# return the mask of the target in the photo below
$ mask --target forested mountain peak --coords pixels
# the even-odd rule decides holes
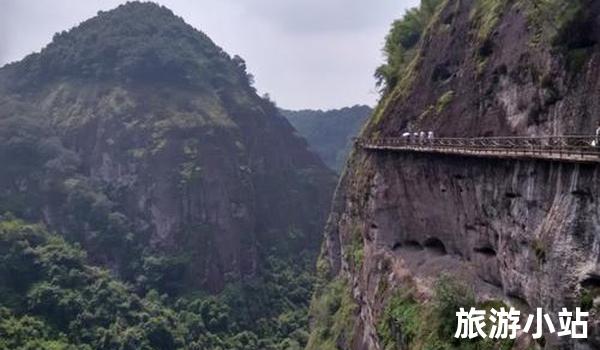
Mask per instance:
[[[100,11],[96,17],[92,18],[69,30],[55,34],[51,43],[39,52],[31,55],[21,62],[9,65],[18,86],[38,85],[54,79],[67,77],[82,79],[114,79],[128,82],[135,81],[148,82],[157,81],[199,86],[206,85],[217,86],[246,80],[245,63],[239,58],[232,59],[206,35],[186,23],[167,8],[150,2],[129,2],[109,11]]]
[[[148,246],[158,252],[189,250],[210,252],[207,236],[224,250],[218,254],[223,266],[211,263],[212,258],[194,257],[190,267],[203,261],[204,271],[189,271],[189,290],[200,286],[218,292],[235,275],[254,274],[257,268],[243,259],[256,260],[257,254],[251,247],[259,241],[274,245],[291,230],[317,237],[324,211],[315,208],[315,202],[326,205],[334,178],[317,156],[308,151],[305,141],[293,135],[293,129],[271,102],[258,96],[250,85],[242,58],[232,58],[209,39],[166,8],[153,3],[129,2],[86,21],[71,30],[57,34],[47,47],[23,60],[0,69],[0,138],[6,140],[0,147],[0,152],[11,166],[0,174],[7,184],[31,181],[29,185],[6,188],[0,208],[29,221],[43,220],[52,227],[68,233],[87,231],[84,227],[68,228],[72,210],[54,212],[64,201],[53,202],[85,183],[93,189],[89,200],[103,202],[109,215],[125,217],[139,244],[137,253],[120,256],[144,255]],[[89,243],[91,237],[115,234],[103,214],[90,213],[74,220],[78,224],[89,219],[106,227],[93,229],[104,233],[83,234],[84,245],[95,262],[111,265],[122,273],[130,267],[113,254],[114,241],[99,249]],[[22,188],[32,189],[41,183],[25,174],[39,173],[46,178],[49,164],[58,167],[55,181],[58,193],[45,194],[50,202],[39,205],[34,200],[18,207],[11,198],[21,196]],[[34,169],[21,167],[15,154],[27,154]],[[315,189],[296,196],[286,196],[294,187]],[[274,202],[281,215],[272,215]],[[306,240],[315,249],[319,241]],[[301,215],[298,200],[306,210]],[[118,240],[126,240],[125,235],[118,234]]]
[[[23,257],[18,250],[10,262],[4,252],[0,258],[0,315],[9,321],[0,323],[0,348],[49,348],[29,341],[32,337],[3,335],[47,332],[45,339],[71,345],[78,349],[298,349],[306,343],[307,307],[312,287],[311,273],[319,250],[321,231],[336,178],[280,114],[272,102],[257,95],[251,84],[242,58],[229,56],[208,38],[163,7],[150,3],[131,2],[86,21],[68,31],[57,34],[49,45],[21,61],[0,68],[0,206],[0,246],[36,246],[40,254],[31,260],[32,270],[22,270],[15,262]],[[182,304],[184,314],[163,322],[155,334],[145,321],[129,316],[145,312],[144,298],[164,294],[164,304],[151,306],[171,314]],[[11,283],[13,277],[31,271],[54,256],[43,252],[59,250],[78,258],[69,260],[59,258],[29,284]],[[97,282],[115,286],[100,308],[89,295],[97,292],[80,286]],[[82,278],[64,285],[50,273],[63,263],[70,264],[80,264],[70,270]],[[60,238],[43,233],[29,234],[30,227],[45,227]],[[132,312],[117,313],[111,308],[130,303]],[[28,309],[34,299],[46,301],[39,309]],[[107,313],[108,317],[88,318],[88,311]],[[88,268],[101,268],[98,273],[84,273]],[[148,322],[160,322],[158,314]]]

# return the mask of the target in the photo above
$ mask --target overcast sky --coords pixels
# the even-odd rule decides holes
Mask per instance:
[[[246,60],[250,72],[254,74],[259,92],[269,93],[279,106],[292,109],[312,108],[329,109],[364,103],[374,105],[378,96],[374,86],[373,71],[383,60],[381,49],[385,35],[394,19],[401,17],[406,9],[416,5],[420,0],[162,0],[156,1],[170,8],[193,26],[207,34],[230,54],[238,54]],[[38,51],[50,41],[54,33],[71,28],[101,10],[108,10],[126,1],[118,0],[0,0],[0,65],[20,59],[32,52]]]

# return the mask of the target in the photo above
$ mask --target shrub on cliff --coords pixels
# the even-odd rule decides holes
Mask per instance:
[[[356,315],[357,306],[352,297],[349,291],[349,287],[345,281],[339,279],[333,281],[316,292],[310,309],[312,331],[305,350],[335,350],[341,348],[349,348],[352,338],[352,330]]]
[[[422,35],[429,24],[442,0],[422,0],[420,6],[408,10],[402,18],[394,22],[384,44],[383,52],[386,58],[386,63],[377,68],[375,75],[378,86],[388,91],[394,88],[403,70],[413,58],[416,50],[415,49]]]
[[[431,303],[422,303],[415,298],[411,289],[405,289],[397,291],[388,302],[377,325],[377,330],[380,342],[384,345],[385,350],[404,348],[414,350],[430,349],[445,350],[453,349],[474,350],[511,349],[513,340],[501,340],[497,341],[486,339],[463,340],[454,338],[457,323],[456,312],[462,307],[466,309],[473,307],[480,309],[488,310],[492,307],[507,307],[503,303],[496,301],[489,301],[481,303],[476,303],[473,293],[467,286],[447,276],[442,275],[435,283]]]

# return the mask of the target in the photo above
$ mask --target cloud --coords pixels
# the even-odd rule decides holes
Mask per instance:
[[[381,49],[385,35],[392,21],[402,15],[406,8],[415,6],[420,0],[161,0],[155,1],[167,6],[193,26],[204,32],[229,53],[241,55],[247,62],[249,71],[255,75],[257,90],[269,93],[280,106],[287,108],[336,108],[361,103],[374,104],[378,97],[374,90],[373,72],[382,61]],[[66,30],[95,15],[97,11],[112,9],[126,0],[0,0],[0,64],[20,59],[31,52],[38,51],[49,42],[55,32]]]
[[[415,1],[394,1],[336,0],[280,0],[276,1],[270,0],[249,0],[244,2],[247,12],[290,32],[303,33],[320,33],[332,31],[338,31],[355,32],[375,26],[379,26],[382,22],[388,20],[390,12],[398,15],[400,10],[405,7],[405,3],[411,3]]]

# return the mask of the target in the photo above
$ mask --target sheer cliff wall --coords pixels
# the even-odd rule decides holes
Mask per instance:
[[[527,312],[538,306],[555,313],[562,308],[580,306],[584,298],[594,294],[600,283],[599,247],[598,166],[545,161],[498,160],[466,157],[370,151],[356,148],[338,187],[327,229],[322,261],[330,279],[342,279],[347,284],[355,305],[348,334],[337,339],[337,348],[364,349],[384,349],[378,329],[385,308],[394,293],[411,285],[422,303],[430,302],[433,284],[442,274],[473,288],[478,301],[499,300]],[[437,136],[459,137],[524,135],[533,136],[592,133],[600,116],[600,52],[597,45],[600,27],[599,4],[593,1],[564,3],[566,9],[575,13],[572,18],[559,18],[536,6],[536,2],[508,1],[467,1],[445,1],[420,40],[418,51],[396,86],[386,94],[363,132],[363,137],[372,138],[398,135],[407,130],[435,130]],[[537,346],[589,349],[599,347],[596,308],[592,306],[589,342],[577,342],[549,336]],[[519,344],[531,344],[532,340],[520,339]]]

